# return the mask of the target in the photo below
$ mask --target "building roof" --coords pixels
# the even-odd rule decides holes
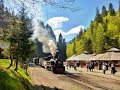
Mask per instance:
[[[106,52],[106,53],[94,55],[95,54],[90,54],[86,53],[78,55],[74,55],[71,57],[66,60],[68,61],[75,61],[73,60],[78,61],[98,61],[96,60],[101,61],[107,61],[116,60],[120,60],[120,50],[116,48],[112,48],[110,49]]]
[[[75,59],[76,54],[74,54],[74,55],[67,59],[65,60],[70,61],[71,61]]]
[[[100,60],[107,61],[116,60],[120,60],[120,52],[107,52],[103,54],[99,54],[89,59],[92,60]]]
[[[101,54],[97,54],[97,55],[89,59],[92,60],[100,60],[107,61],[116,60],[120,60],[120,50],[116,48],[112,48],[110,49],[105,53]]]
[[[82,54],[78,55],[74,55],[66,60],[69,61],[75,61],[73,60],[78,61],[89,61],[90,59],[93,55],[91,54]]]
[[[80,61],[89,61],[90,59],[93,55],[91,54],[79,54],[81,55],[77,55],[77,60]]]
[[[93,60],[100,60],[99,57],[100,57],[104,54],[99,54],[95,55],[92,55],[94,56],[90,58],[91,62]]]

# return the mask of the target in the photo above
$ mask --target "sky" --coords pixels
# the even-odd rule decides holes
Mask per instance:
[[[81,29],[80,28],[86,29],[87,28],[88,28],[91,21],[92,19],[93,21],[95,16],[96,10],[97,6],[98,7],[101,13],[101,11],[103,4],[108,10],[109,4],[110,3],[112,3],[115,10],[119,9],[118,8],[118,6],[119,0],[38,0],[40,1],[44,1],[44,3],[37,3],[33,5],[26,2],[29,1],[33,1],[31,0],[21,0],[24,1],[28,4],[26,4],[28,6],[30,11],[34,14],[34,18],[42,20],[45,24],[49,24],[52,28],[56,36],[57,39],[60,32],[61,34],[62,32],[63,38],[65,38],[67,42],[71,40],[78,34]],[[71,5],[71,7],[69,8],[63,9],[65,8],[58,8],[62,6],[59,6],[54,4],[49,1],[58,2],[61,4],[65,5],[61,7],[63,7]],[[8,6],[10,4],[9,0],[7,0],[5,0]],[[69,3],[70,4],[62,3],[61,2],[61,1],[65,1]],[[74,10],[70,8],[74,8],[79,10],[77,11],[72,11]],[[11,1],[20,1],[18,0],[10,0]],[[69,2],[71,1],[72,3]],[[16,7],[18,6],[17,4]]]
[[[75,4],[78,9],[79,7],[79,10],[74,12],[69,9],[64,9],[56,8],[53,6],[47,5],[47,4],[43,7],[42,8],[42,13],[43,15],[41,19],[45,22],[49,24],[50,24],[50,25],[53,29],[54,32],[58,39],[59,32],[60,34],[61,32],[64,38],[65,38],[67,42],[73,39],[79,32],[81,27],[84,29],[88,28],[91,21],[92,19],[93,21],[96,13],[96,8],[98,7],[101,13],[102,6],[104,5],[108,10],[109,4],[110,3],[112,3],[115,10],[119,9],[118,8],[118,6],[119,0],[73,0],[75,1],[74,5]]]

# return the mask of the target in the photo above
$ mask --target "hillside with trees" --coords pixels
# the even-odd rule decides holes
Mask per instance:
[[[100,13],[98,8],[96,8],[96,15],[93,21],[92,20],[89,26],[86,30],[80,30],[80,33],[72,40],[70,44],[67,45],[67,49],[66,51],[67,57],[69,57],[75,54],[80,54],[84,52],[85,51],[89,52],[90,53],[94,53],[98,54],[103,53],[110,48],[114,47],[120,49],[120,3],[119,1],[119,6],[118,10],[115,11],[114,7],[113,6],[111,2],[109,5],[108,11],[104,5],[102,8],[102,12]]]
[[[28,15],[26,9],[26,7],[22,4],[18,14],[16,15],[7,10],[8,9],[4,7],[4,0],[0,0],[0,78],[0,90],[4,90],[2,89],[9,90],[19,90],[17,89],[24,90],[31,90],[32,87],[31,82],[32,84],[31,79],[27,72],[28,67],[27,64],[28,61],[34,53],[35,49],[35,45],[34,44],[30,38],[32,34],[31,18]]]
[[[23,3],[20,9],[18,14],[16,15],[13,13],[9,12],[5,9],[3,0],[1,0],[0,3],[0,19],[1,17],[0,26],[1,24],[0,29],[1,36],[0,39],[0,48],[2,48],[3,49],[1,53],[0,54],[2,54],[0,58],[4,58],[12,60],[11,61],[10,66],[8,67],[9,69],[12,65],[14,60],[16,64],[15,70],[16,70],[17,72],[19,63],[24,64],[30,59],[33,54],[35,50],[35,46],[31,39],[30,40],[32,33],[31,18],[29,17],[28,16],[27,12],[25,8],[26,8]],[[5,48],[6,43],[7,45]]]

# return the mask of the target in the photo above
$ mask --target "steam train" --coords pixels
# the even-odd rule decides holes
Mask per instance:
[[[40,65],[40,66],[45,68],[51,71],[55,74],[63,74],[65,71],[65,66],[63,65],[63,61],[59,60],[58,55],[58,51],[54,57],[52,55],[48,55],[47,57],[40,58],[36,57],[38,58],[34,58],[34,61],[36,65]]]

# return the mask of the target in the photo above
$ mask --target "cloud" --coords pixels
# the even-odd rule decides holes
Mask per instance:
[[[45,23],[48,24],[54,29],[62,28],[63,26],[63,24],[61,23],[68,21],[69,19],[65,17],[54,17],[50,19]]]
[[[68,35],[72,35],[77,34],[80,32],[81,28],[82,28],[83,31],[85,27],[82,25],[80,25],[69,30],[70,31],[64,32],[63,28],[64,30],[63,23],[69,21],[69,18],[64,17],[60,16],[61,17],[54,17],[50,19],[45,23],[48,24],[52,27],[52,28],[54,32],[54,33],[56,36],[57,41],[60,33],[64,36],[62,37],[64,37]],[[71,37],[70,36],[70,38],[71,38]]]
[[[63,31],[59,29],[60,30],[55,30],[54,32],[57,37],[60,33],[63,35],[76,34],[78,34],[80,31],[82,27],[82,30],[84,30],[84,26],[80,25],[80,26],[75,27],[71,29],[67,32],[63,32]]]
[[[48,24],[53,28],[53,29],[56,36],[60,34],[61,32],[63,36],[64,35],[75,34],[79,33],[81,28],[84,29],[84,26],[80,25],[71,29],[67,32],[65,32],[61,29],[63,26],[63,22],[67,22],[69,19],[65,17],[54,17],[50,19],[45,23]]]
[[[76,34],[80,32],[81,28],[83,29],[81,30],[84,30],[84,26],[80,25],[80,26],[75,27],[68,31],[67,33],[68,34],[66,35],[75,33]]]

